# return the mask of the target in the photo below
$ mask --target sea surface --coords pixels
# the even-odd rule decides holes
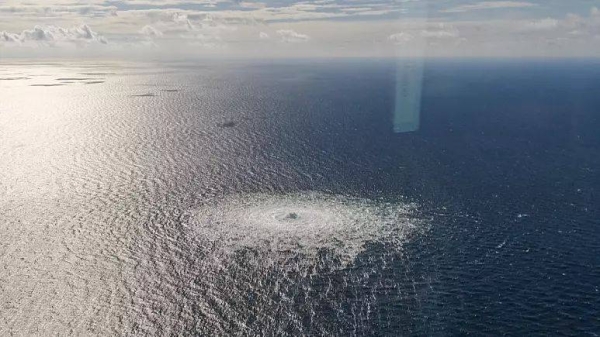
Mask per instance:
[[[350,60],[200,61],[164,64],[115,62],[78,63],[9,61],[0,62],[0,335],[5,336],[114,336],[441,336],[460,335],[561,336],[600,336],[600,60],[427,60],[424,66],[419,130],[413,132],[393,133],[397,60]]]

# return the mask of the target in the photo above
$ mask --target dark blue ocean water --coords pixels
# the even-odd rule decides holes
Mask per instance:
[[[284,125],[284,133],[302,133],[309,143],[300,157],[290,158],[299,170],[322,173],[323,179],[300,188],[321,189],[372,197],[403,195],[418,202],[433,218],[430,232],[410,243],[406,258],[410,269],[405,276],[407,292],[417,294],[414,298],[385,297],[374,310],[385,320],[374,322],[365,332],[376,335],[412,334],[433,335],[487,334],[500,335],[595,335],[600,333],[600,78],[600,64],[593,61],[473,61],[469,62],[431,61],[425,67],[420,130],[413,133],[391,134],[389,117],[394,105],[393,69],[385,65],[341,64],[303,65],[315,77],[300,81],[292,97],[273,81],[272,91],[283,90],[276,96],[285,97],[284,117],[278,122]],[[290,150],[297,146],[295,138],[280,137],[278,145]],[[329,155],[338,159],[333,167],[318,167]],[[270,68],[270,73],[279,78],[291,68]],[[398,268],[407,268],[404,261]]]
[[[463,64],[453,63],[430,65],[425,79],[421,131],[411,135],[400,135],[395,141],[411,149],[412,173],[403,179],[404,191],[437,209],[443,205],[446,210],[439,214],[430,233],[421,244],[415,244],[413,261],[420,260],[424,275],[431,273],[435,276],[422,307],[426,319],[420,323],[425,333],[459,334],[554,335],[597,335],[599,330],[599,220],[600,155],[600,101],[595,93],[599,79],[599,68],[596,62],[554,62],[530,61]],[[401,157],[402,150],[390,148],[390,157]]]
[[[600,62],[589,60],[496,60],[427,60],[424,72],[420,130],[409,133],[392,133],[392,114],[395,106],[396,62],[387,60],[272,61],[268,62],[197,62],[173,65],[2,65],[0,118],[0,233],[4,239],[0,247],[0,298],[0,330],[1,334],[168,335],[337,335],[341,336],[552,335],[600,335]],[[405,225],[388,212],[399,204],[415,206],[406,220],[419,228],[394,241],[380,233],[395,234],[390,228]],[[330,227],[310,227],[321,220]],[[332,244],[323,234],[340,241]]]

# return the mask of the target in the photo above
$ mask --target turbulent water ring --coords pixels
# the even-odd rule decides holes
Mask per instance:
[[[250,248],[266,250],[273,254],[280,252],[294,252],[310,259],[322,249],[328,249],[338,256],[343,262],[350,262],[363,250],[367,242],[383,242],[399,249],[407,234],[417,227],[419,222],[414,216],[416,205],[408,203],[391,203],[312,192],[306,193],[278,195],[264,194],[250,194],[229,196],[210,204],[198,208],[194,213],[194,231],[200,239],[212,241],[214,247],[221,247],[224,252],[233,252],[242,248]]]

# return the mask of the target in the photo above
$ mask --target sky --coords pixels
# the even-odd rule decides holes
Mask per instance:
[[[200,57],[383,57],[422,55],[436,57],[600,57],[600,0],[541,0],[519,1],[427,0],[317,0],[312,1],[276,0],[251,1],[235,0],[60,0],[28,1],[0,0],[0,58],[73,57],[189,58]]]

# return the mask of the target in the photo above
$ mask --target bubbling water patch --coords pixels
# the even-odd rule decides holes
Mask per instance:
[[[199,237],[212,243],[212,247],[220,247],[225,254],[244,249],[254,249],[266,254],[275,260],[288,259],[292,256],[299,256],[308,261],[316,258],[320,252],[326,251],[334,256],[344,267],[352,262],[356,256],[365,250],[368,243],[381,243],[396,251],[400,250],[406,237],[418,227],[420,221],[414,216],[417,210],[416,205],[411,203],[393,203],[319,193],[301,193],[282,195],[256,194],[231,196],[199,208],[194,215],[194,231]]]
[[[422,219],[415,204],[404,202],[389,202],[313,192],[288,194],[238,194],[212,200],[185,214],[181,222],[183,235],[172,242],[181,248],[169,250],[172,263],[158,265],[164,269],[173,285],[185,278],[185,285],[174,292],[168,287],[161,288],[165,297],[174,298],[176,303],[186,303],[184,311],[200,335],[281,336],[328,335],[373,335],[381,323],[389,327],[410,322],[413,308],[418,308],[417,293],[411,278],[406,272],[409,264],[401,247],[409,238],[425,230],[428,222]],[[386,306],[391,300],[406,306],[406,310],[389,310]]]

